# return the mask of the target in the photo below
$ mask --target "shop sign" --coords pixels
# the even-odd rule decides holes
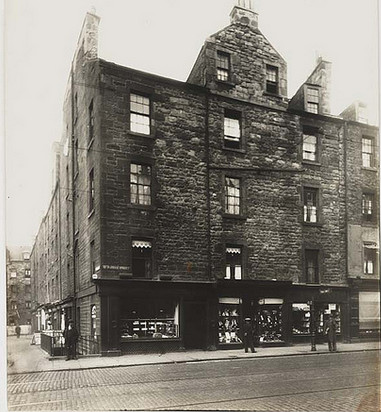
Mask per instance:
[[[265,298],[263,299],[259,299],[258,303],[260,304],[258,305],[279,305],[283,304],[283,299],[275,298]]]
[[[109,265],[102,265],[102,268],[106,270],[123,270],[128,271],[129,269],[129,267],[127,266]]]

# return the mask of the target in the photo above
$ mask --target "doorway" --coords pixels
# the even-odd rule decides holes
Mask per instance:
[[[184,345],[186,349],[206,349],[206,323],[206,304],[202,302],[186,302],[184,309],[184,320],[185,324],[184,331]]]

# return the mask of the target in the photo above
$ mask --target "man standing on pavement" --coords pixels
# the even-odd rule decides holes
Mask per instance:
[[[70,319],[68,325],[65,329],[63,335],[65,339],[65,345],[67,349],[67,360],[73,359],[77,359],[76,352],[76,346],[78,339],[78,332],[74,325],[74,321]]]
[[[249,352],[248,351],[249,346],[250,348],[252,353],[255,353],[256,351],[254,347],[253,327],[251,323],[251,318],[245,318],[245,321],[243,326],[244,338],[244,343],[245,353]]]
[[[327,336],[328,342],[329,351],[332,352],[332,351],[336,351],[336,333],[337,325],[335,319],[334,319],[332,314],[330,314],[324,325],[324,334]]]
[[[18,339],[19,337],[20,339],[21,329],[19,325],[18,323],[15,329],[15,331]]]

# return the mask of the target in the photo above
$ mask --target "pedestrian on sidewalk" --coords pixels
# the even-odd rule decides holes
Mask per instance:
[[[77,359],[76,353],[76,349],[78,338],[78,334],[79,336],[77,329],[75,328],[73,320],[70,319],[68,325],[65,329],[63,335],[65,340],[65,344],[67,351],[67,356],[66,360],[75,359]]]
[[[248,353],[248,348],[250,347],[252,353],[255,353],[256,351],[254,347],[254,343],[253,328],[251,321],[251,318],[247,317],[249,318],[245,318],[245,321],[243,326],[244,338],[244,343],[245,353]]]
[[[325,321],[324,328],[324,333],[327,337],[329,350],[330,352],[334,351],[335,353],[336,349],[336,336],[337,324],[332,314],[330,314],[328,319]]]
[[[15,329],[15,333],[16,331],[17,338],[20,338],[21,331],[21,327],[17,324],[16,328]]]

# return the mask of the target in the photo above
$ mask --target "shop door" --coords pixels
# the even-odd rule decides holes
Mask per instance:
[[[184,345],[186,349],[205,349],[206,345],[206,307],[205,303],[197,302],[185,302],[184,327]]]

